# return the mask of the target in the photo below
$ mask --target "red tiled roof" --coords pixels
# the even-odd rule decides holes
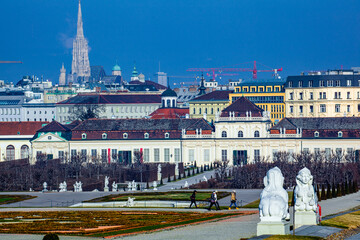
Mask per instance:
[[[222,117],[227,117],[229,116],[229,112],[235,112],[235,117],[242,117],[246,116],[246,112],[251,112],[251,116],[254,117],[261,117],[264,110],[257,106],[245,97],[241,97],[238,99],[229,106],[222,111],[221,116]]]
[[[187,108],[159,108],[149,115],[151,119],[171,119],[182,118],[186,116],[186,114],[189,114],[189,109]]]
[[[203,95],[191,100],[192,101],[224,101],[229,100],[229,94],[233,92],[232,90],[225,90],[223,91],[214,91],[207,94]]]
[[[157,94],[158,95],[142,94],[101,94],[97,95],[91,94],[80,94],[78,95],[61,102],[57,103],[62,105],[65,104],[125,104],[132,103],[130,104],[143,103],[150,103],[148,104],[155,103],[161,103],[161,96]]]
[[[38,129],[42,128],[43,123],[44,124],[48,124],[48,122],[36,122],[31,121],[27,122],[0,122],[0,135],[34,135]]]
[[[67,127],[54,120],[55,121],[53,121],[40,129],[37,130],[40,132],[63,132],[70,131],[70,128]]]

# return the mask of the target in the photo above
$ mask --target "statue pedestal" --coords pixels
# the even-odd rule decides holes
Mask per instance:
[[[158,172],[158,175],[157,180],[160,181],[161,181],[162,176],[160,172],[160,175]]]
[[[257,224],[257,236],[266,235],[285,235],[290,234],[290,222],[288,221],[272,222],[262,221]]]
[[[311,211],[299,211],[295,212],[295,229],[304,225],[317,225],[316,214],[315,212]]]
[[[109,187],[105,187],[104,190],[104,192],[109,192]]]

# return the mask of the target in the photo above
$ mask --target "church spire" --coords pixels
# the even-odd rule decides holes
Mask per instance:
[[[81,0],[79,0],[78,9],[78,14],[77,29],[77,37],[82,37],[84,36],[83,29],[82,13],[81,8]]]

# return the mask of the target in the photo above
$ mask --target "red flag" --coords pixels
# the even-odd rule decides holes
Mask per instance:
[[[111,150],[112,149],[108,148],[108,161],[109,165],[111,161]]]

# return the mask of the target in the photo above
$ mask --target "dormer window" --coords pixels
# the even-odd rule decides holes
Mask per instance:
[[[149,138],[149,133],[144,133],[144,138],[147,139]]]
[[[169,138],[170,136],[170,134],[169,133],[165,133],[165,138]]]
[[[338,137],[341,138],[343,137],[343,135],[342,131],[339,131],[338,133]]]
[[[124,139],[127,139],[128,137],[128,133],[124,133],[123,136]]]
[[[319,136],[319,132],[317,131],[315,132],[314,133],[314,137],[318,138]]]
[[[102,134],[102,139],[107,139],[107,134],[105,133]]]
[[[86,133],[82,133],[82,139],[86,139],[87,138],[87,134]]]

